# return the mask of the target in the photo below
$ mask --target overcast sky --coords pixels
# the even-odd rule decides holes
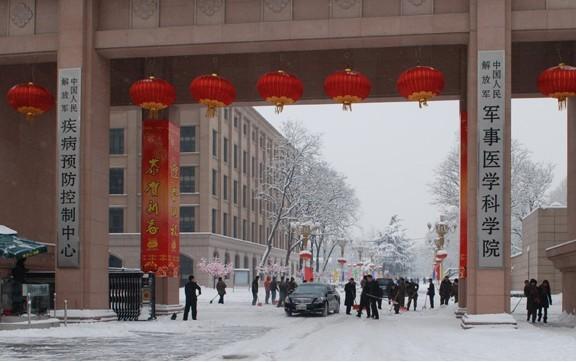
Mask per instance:
[[[410,238],[420,238],[425,235],[427,222],[436,220],[439,214],[437,208],[431,204],[432,196],[427,185],[432,181],[435,167],[443,160],[452,145],[458,141],[459,125],[459,110],[457,101],[430,102],[428,107],[419,110],[417,103],[382,103],[354,105],[352,112],[344,112],[339,105],[315,105],[287,106],[280,115],[275,115],[272,107],[255,108],[276,127],[288,119],[301,121],[310,131],[321,134],[323,142],[322,153],[324,158],[330,162],[336,170],[347,176],[349,184],[354,188],[361,204],[359,227],[353,232],[356,237],[368,236],[384,227],[392,215],[399,214]],[[512,118],[513,138],[517,139],[533,152],[534,159],[543,162],[552,162],[556,165],[554,186],[566,175],[566,113],[558,111],[556,101],[543,99],[513,100]]]

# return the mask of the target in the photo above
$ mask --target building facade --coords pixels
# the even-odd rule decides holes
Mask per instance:
[[[180,125],[180,244],[181,278],[185,279],[191,274],[195,274],[201,283],[208,286],[212,281],[196,267],[202,258],[218,257],[236,268],[249,269],[254,276],[265,249],[265,245],[270,229],[266,214],[266,203],[257,197],[273,149],[282,135],[256,111],[251,107],[231,107],[220,110],[214,118],[205,118],[204,109],[197,105],[182,104],[171,108],[169,116],[170,120]],[[141,147],[142,111],[136,107],[115,107],[111,109],[110,126],[109,224],[110,240],[110,253],[121,260],[124,267],[140,267]],[[270,262],[285,265],[287,235],[279,230],[275,236]],[[293,255],[288,267],[289,273],[294,273],[297,261]]]
[[[539,284],[544,280],[548,280],[554,294],[562,292],[562,275],[559,269],[555,268],[552,262],[546,255],[546,249],[547,249],[568,240],[567,209],[564,207],[551,207],[549,208],[538,208],[524,218],[522,225],[522,252],[516,255],[511,258],[512,265],[511,270],[512,290],[519,291],[523,291],[525,280],[536,279]]]

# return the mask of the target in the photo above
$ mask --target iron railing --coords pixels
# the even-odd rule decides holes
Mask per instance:
[[[143,272],[138,269],[114,268],[109,268],[109,307],[117,314],[118,320],[130,321],[137,320],[140,316],[142,301],[142,282]]]

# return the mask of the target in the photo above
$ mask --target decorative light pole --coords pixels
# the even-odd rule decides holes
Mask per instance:
[[[435,249],[435,264],[438,265],[437,270],[437,279],[440,280],[442,279],[442,264],[444,260],[448,255],[447,251],[444,249],[445,243],[445,235],[450,232],[451,228],[448,223],[444,220],[444,216],[440,216],[440,221],[436,222],[434,227],[434,231],[435,231],[438,237],[434,239]],[[431,226],[429,224],[429,229]]]
[[[303,280],[311,280],[313,277],[312,270],[312,266],[313,250],[307,250],[308,241],[311,235],[317,231],[320,227],[320,224],[309,221],[305,222],[294,222],[290,224],[290,228],[300,236],[302,241],[300,256],[301,261],[302,259]],[[307,260],[310,260],[310,267],[306,268],[305,264]]]
[[[338,241],[338,246],[339,244],[341,251],[341,255],[339,259],[338,257],[338,263],[340,264],[341,268],[341,281],[344,282],[345,280],[344,271],[344,267],[347,261],[344,256],[344,253],[345,247],[348,242],[347,240],[343,239],[342,239]]]

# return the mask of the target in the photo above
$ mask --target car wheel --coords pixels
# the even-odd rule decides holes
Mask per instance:
[[[322,316],[325,317],[328,315],[329,311],[329,308],[328,303],[327,301],[324,305],[323,312],[322,311]]]
[[[290,310],[286,310],[286,315],[290,317],[291,315],[292,317],[292,311]]]

